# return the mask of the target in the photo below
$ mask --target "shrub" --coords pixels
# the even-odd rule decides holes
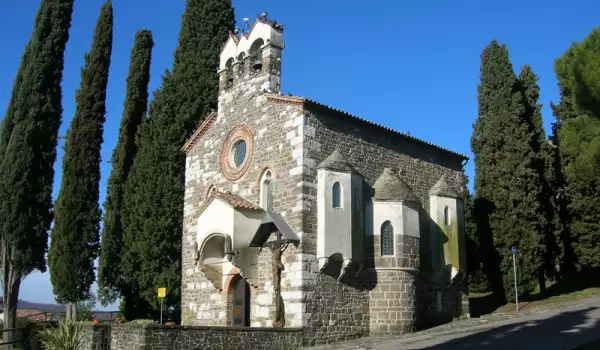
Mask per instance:
[[[152,324],[156,324],[159,323],[155,321],[150,319],[137,319],[129,322],[130,324],[135,325],[143,325]]]
[[[46,350],[82,350],[84,345],[84,333],[83,324],[80,322],[76,322],[68,320],[60,322],[59,327],[43,329],[39,333],[39,337],[42,344]]]

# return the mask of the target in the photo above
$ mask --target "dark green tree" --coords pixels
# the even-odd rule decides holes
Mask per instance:
[[[0,236],[2,284],[4,299],[4,328],[15,328],[17,299],[22,280],[34,270],[45,271],[48,233],[52,219],[52,188],[54,172],[53,166],[56,158],[56,147],[62,111],[61,99],[62,93],[60,85],[64,63],[64,52],[69,35],[74,0],[42,0],[36,16],[32,36],[24,51],[7,111],[2,123],[0,134]],[[4,342],[12,339],[12,332],[5,332]]]
[[[158,301],[156,297],[156,288],[167,287],[166,307],[178,307],[180,298],[184,180],[185,159],[180,149],[186,140],[207,114],[217,106],[218,86],[217,70],[220,50],[234,24],[234,15],[230,0],[188,0],[182,19],[182,24],[172,70],[164,74],[161,88],[155,92],[149,108],[149,118],[141,124],[137,141],[138,149],[125,188],[122,216],[124,247],[122,264],[125,286],[125,317],[130,318],[156,318],[158,313]]]
[[[523,120],[528,126],[530,148],[526,156],[528,160],[527,164],[531,171],[527,179],[532,186],[528,191],[535,191],[529,199],[531,203],[523,202],[525,206],[533,205],[528,220],[531,224],[535,224],[534,229],[540,240],[540,247],[539,256],[542,260],[539,267],[538,276],[538,282],[541,293],[546,293],[546,278],[555,276],[556,259],[558,255],[558,248],[553,225],[553,215],[554,211],[553,194],[549,179],[550,156],[548,143],[543,125],[541,110],[542,106],[538,104],[540,89],[537,83],[538,78],[529,65],[525,65],[522,69],[519,76],[519,84],[524,100],[525,106]]]
[[[108,180],[107,196],[104,205],[105,210],[103,223],[98,275],[99,296],[103,306],[113,302],[120,296],[122,283],[121,260],[123,238],[121,216],[124,188],[136,151],[135,137],[139,126],[145,118],[148,102],[148,85],[150,78],[151,53],[154,45],[150,30],[141,30],[136,33],[130,59],[129,71],[127,79],[123,115],[121,120],[118,141],[112,155],[112,170]]]
[[[76,110],[66,137],[62,169],[62,178],[60,190],[55,205],[55,219],[52,229],[48,261],[54,294],[59,302],[71,305],[90,298],[90,287],[95,279],[94,262],[98,254],[101,211],[99,207],[100,151],[103,140],[103,127],[106,109],[105,102],[111,56],[113,35],[113,8],[109,0],[101,8],[94,33],[90,51],[84,55],[84,65],[81,71],[81,85],[75,96]]]
[[[531,141],[533,137],[527,117],[524,98],[512,66],[506,46],[494,40],[483,51],[481,59],[480,83],[478,87],[479,116],[474,126],[474,131],[471,142],[476,167],[475,180],[476,206],[479,214],[477,220],[487,220],[478,224],[478,232],[480,240],[489,242],[481,245],[490,251],[485,252],[484,268],[487,272],[492,289],[498,294],[509,298],[513,297],[513,273],[511,251],[512,246],[518,247],[518,274],[520,294],[527,294],[537,286],[539,272],[542,268],[545,251],[543,240],[542,220],[539,216],[540,210],[539,194],[543,189],[541,180],[535,169],[536,160],[538,156],[531,148]]]
[[[564,279],[575,276],[576,257],[573,249],[572,238],[570,232],[570,216],[568,208],[569,201],[566,195],[566,181],[563,166],[563,159],[561,152],[559,133],[562,125],[562,122],[575,117],[568,93],[568,88],[559,82],[560,100],[559,104],[551,104],[554,116],[556,120],[552,125],[552,133],[549,139],[550,167],[549,168],[549,184],[552,190],[553,195],[552,199],[554,212],[552,218],[552,225],[558,245],[558,251],[557,260],[560,270],[559,277]]]
[[[469,292],[482,293],[490,291],[489,281],[484,271],[482,263],[483,259],[482,255],[480,238],[477,229],[477,223],[476,200],[470,192],[467,192],[464,200],[464,224],[466,243],[467,269],[468,275],[468,282]],[[464,188],[467,189],[468,177],[463,174],[464,184]]]
[[[574,43],[562,56],[555,61],[555,70],[561,92],[561,102],[553,109],[557,119],[556,130],[558,150],[564,183],[563,193],[569,220],[567,224],[568,240],[563,240],[565,247],[564,261],[566,266],[572,266],[577,269],[586,272],[600,269],[600,213],[597,209],[600,203],[600,28],[598,27],[581,42]]]

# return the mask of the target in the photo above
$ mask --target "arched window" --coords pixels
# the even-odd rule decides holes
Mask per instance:
[[[444,211],[444,225],[448,226],[449,224],[450,226],[450,215],[448,206],[445,206]]]
[[[332,208],[341,208],[341,187],[339,183],[340,182],[335,182],[332,187]]]
[[[261,49],[264,44],[263,38],[259,38],[252,44],[250,48],[248,53],[251,58],[251,68],[256,71],[260,71],[262,68],[262,53]]]
[[[243,76],[245,72],[245,52],[241,52],[238,56],[238,63],[239,61],[238,68],[238,76]]]
[[[272,212],[273,208],[273,178],[271,170],[266,170],[263,175],[261,179],[260,188],[260,204],[263,209],[268,212]]]
[[[394,256],[394,232],[393,227],[390,221],[385,221],[381,226],[381,256]]]
[[[234,61],[233,57],[231,58],[229,58],[226,62],[226,81],[225,83],[227,88],[228,88],[232,86],[234,81],[233,69],[233,65]]]

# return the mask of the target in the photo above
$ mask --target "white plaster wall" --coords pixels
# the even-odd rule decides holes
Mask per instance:
[[[420,238],[419,205],[415,203],[403,203],[402,206],[402,224],[403,230],[401,234],[414,237],[416,238]]]
[[[234,211],[232,207],[220,199],[216,197],[205,209],[197,219],[197,236],[198,248],[200,248],[205,239],[211,234],[217,232],[230,235],[232,234],[234,227]]]
[[[265,45],[270,44],[282,48],[284,47],[283,40],[283,32],[274,29],[274,28],[267,24],[257,21],[254,26],[249,36],[241,35],[238,43],[233,38],[229,38],[221,54],[220,63],[220,68],[222,71],[225,67],[226,63],[229,58],[233,58],[236,62],[238,57],[243,51],[248,57],[248,52],[253,43],[258,39],[263,39]]]
[[[325,169],[319,169],[317,177],[318,187],[317,203],[318,211],[317,248],[317,257],[321,268],[330,256],[335,253],[342,253],[344,260],[352,258],[352,175],[348,173],[333,172]],[[335,182],[339,182],[341,187],[341,208],[332,208],[332,187]]]
[[[351,224],[352,230],[351,234],[352,250],[352,259],[355,261],[363,261],[365,252],[364,235],[364,210],[363,187],[363,178],[359,175],[352,173],[351,178],[352,196],[350,206],[351,204]]]
[[[456,221],[460,218],[457,206],[457,198],[433,195],[430,198],[430,211],[429,211],[432,221],[430,231],[434,236],[435,239],[431,239],[431,248],[434,253],[438,252],[432,256],[434,267],[437,266],[439,270],[446,265],[451,263],[450,258],[445,256],[443,246],[445,242],[440,240],[445,238],[445,234],[439,230],[445,226],[444,221],[444,209],[447,205],[449,216],[449,226],[460,223]],[[452,270],[452,277],[456,274],[458,270],[453,265]],[[462,226],[462,223],[458,226]]]
[[[393,227],[395,235],[402,234],[403,226],[403,213],[402,208],[403,206],[401,202],[379,201],[373,201],[373,226],[372,228],[374,235],[381,235],[381,227],[384,222],[389,220]],[[395,251],[394,257],[399,253]]]

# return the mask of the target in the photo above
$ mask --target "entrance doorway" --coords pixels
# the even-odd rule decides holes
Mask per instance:
[[[236,275],[231,282],[232,302],[231,314],[232,320],[232,325],[240,327],[250,327],[250,288],[246,280],[239,275]]]

